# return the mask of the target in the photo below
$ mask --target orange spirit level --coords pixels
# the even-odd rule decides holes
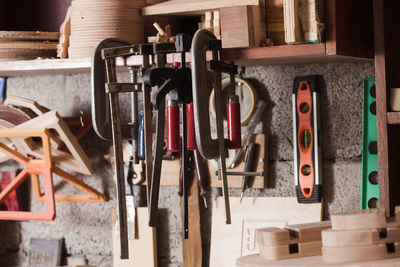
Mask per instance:
[[[316,76],[306,76],[302,77],[296,77],[294,81],[293,98],[292,96],[293,103],[294,155],[294,173],[297,199],[299,203],[312,203],[321,201],[322,189],[322,181],[320,175],[321,171],[320,164],[320,149],[318,139],[319,120],[318,109],[318,93],[316,81]]]

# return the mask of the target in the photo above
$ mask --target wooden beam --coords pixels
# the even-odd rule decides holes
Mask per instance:
[[[226,7],[240,6],[251,5],[259,5],[259,0],[201,0],[172,0],[161,3],[142,8],[142,15],[167,15],[180,14],[184,13],[192,15],[197,14],[201,15],[205,11],[209,10],[213,10]]]

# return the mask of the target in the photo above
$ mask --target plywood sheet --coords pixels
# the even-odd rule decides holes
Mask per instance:
[[[129,259],[125,260],[120,260],[120,250],[119,233],[116,232],[116,211],[114,208],[112,211],[112,229],[113,251],[113,262],[114,266],[119,267],[157,267],[157,257],[156,234],[156,229],[148,226],[148,207],[139,207],[136,211],[137,221],[136,219],[137,225],[136,231],[137,235],[135,238],[129,239]]]
[[[305,204],[298,204],[296,197],[244,197],[241,205],[239,197],[230,197],[230,204],[232,220],[232,224],[228,225],[225,224],[225,210],[223,197],[212,200],[212,226],[211,241],[210,266],[228,267],[235,266],[236,259],[242,256],[259,253],[255,229],[267,227],[278,227],[282,228],[289,224],[315,222],[321,220],[321,203]]]

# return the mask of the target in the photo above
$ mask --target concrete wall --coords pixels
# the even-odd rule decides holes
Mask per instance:
[[[259,91],[259,95],[266,99],[269,104],[263,127],[257,130],[270,134],[269,167],[269,188],[262,190],[248,190],[248,195],[261,196],[294,196],[291,98],[293,80],[295,76],[312,74],[322,75],[323,81],[320,96],[321,131],[322,135],[324,194],[324,216],[346,210],[358,209],[360,205],[362,121],[362,78],[375,75],[372,61],[352,63],[331,63],[304,65],[285,65],[254,67],[247,68],[244,76],[252,81]],[[92,132],[81,142],[93,165],[96,174],[90,177],[78,176],[91,185],[106,192],[110,199],[107,203],[57,203],[57,219],[53,222],[0,222],[0,265],[6,267],[26,264],[29,238],[65,238],[66,252],[69,266],[86,263],[100,267],[112,266],[111,219],[111,208],[116,207],[115,192],[111,167],[104,159],[104,155],[109,151],[110,143],[102,141]],[[35,100],[48,107],[56,110],[64,116],[79,115],[80,111],[90,115],[90,78],[88,74],[73,74],[75,75],[30,76],[8,78],[8,94],[20,96]],[[182,256],[180,212],[177,188],[166,187],[161,189],[160,203],[161,213],[167,223],[161,222],[157,230],[159,266],[182,266]],[[201,207],[204,250],[209,247],[210,233],[210,211]],[[64,183],[58,183],[57,188],[62,191],[69,192],[75,190]],[[135,194],[144,195],[144,188],[137,187]],[[236,196],[240,194],[239,190],[231,190],[231,195]],[[12,168],[12,165],[2,165],[2,169]],[[217,190],[212,190],[210,196],[217,194]],[[208,259],[208,254],[204,253],[204,259]],[[35,203],[33,209],[40,208]]]

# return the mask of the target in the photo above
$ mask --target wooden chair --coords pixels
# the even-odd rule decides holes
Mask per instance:
[[[26,166],[18,175],[0,194],[0,203],[27,178],[31,175],[43,175],[44,187],[45,194],[44,195],[45,206],[46,210],[42,212],[12,211],[0,211],[0,220],[15,220],[22,221],[26,220],[47,221],[54,221],[56,214],[52,172],[53,164],[52,166],[49,132],[47,129],[38,130],[34,129],[18,129],[13,128],[9,129],[0,129],[0,138],[4,138],[15,137],[13,138],[39,137],[42,139],[43,153],[43,159],[31,159],[12,149],[0,141],[0,151],[4,152],[13,159]]]

